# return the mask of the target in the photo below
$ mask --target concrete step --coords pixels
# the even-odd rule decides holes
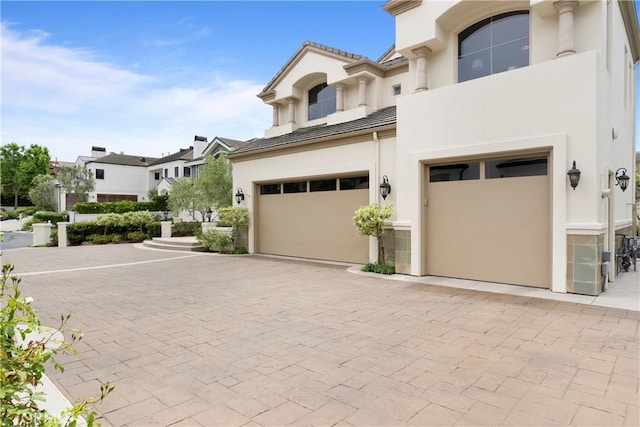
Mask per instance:
[[[206,249],[193,237],[188,238],[153,238],[153,240],[145,240],[143,243],[144,246],[157,249],[197,252],[202,252]]]

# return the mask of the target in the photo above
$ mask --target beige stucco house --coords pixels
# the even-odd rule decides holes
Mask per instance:
[[[623,192],[615,176],[635,176],[635,65],[640,57],[640,38],[634,1],[406,1],[390,0],[383,6],[396,20],[396,44],[376,60],[309,42],[304,43],[258,96],[273,109],[273,123],[263,137],[232,153],[234,188],[242,188],[245,197],[241,204],[250,210],[249,251],[253,252],[361,263],[376,259],[375,240],[357,235],[351,219],[357,207],[371,203],[394,204],[395,213],[387,228],[386,245],[397,272],[415,276],[436,275],[547,288],[554,291],[595,295],[601,292],[604,280],[615,281],[614,272],[602,277],[603,252],[613,252],[616,233],[632,233],[633,184]],[[582,174],[574,190],[567,174],[575,164]],[[379,185],[386,178],[392,190],[385,200],[380,196]]]

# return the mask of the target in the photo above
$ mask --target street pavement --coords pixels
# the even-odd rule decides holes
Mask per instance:
[[[349,273],[344,266],[252,256],[227,256],[147,250],[133,244],[61,248],[31,248],[3,252],[3,262],[13,263],[22,279],[23,294],[35,298],[34,305],[46,325],[55,326],[63,313],[71,313],[70,326],[80,328],[85,334],[76,355],[58,357],[66,369],[62,374],[49,369],[47,373],[69,400],[98,394],[100,382],[109,381],[117,388],[98,409],[104,426],[296,425],[383,426],[428,425],[640,425],[638,384],[640,366],[639,313],[635,311],[381,279]]]

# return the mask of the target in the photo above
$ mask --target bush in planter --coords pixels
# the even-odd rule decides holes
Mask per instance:
[[[222,223],[230,224],[233,229],[232,234],[232,246],[234,250],[236,248],[238,228],[240,226],[246,225],[249,223],[248,210],[247,208],[237,207],[222,207],[218,209],[218,215]]]
[[[209,251],[214,251],[217,249],[221,253],[226,253],[228,248],[232,243],[232,237],[228,233],[219,231],[206,231],[208,232],[201,233],[198,239],[205,249]]]
[[[189,221],[187,222],[175,222],[173,226],[172,237],[188,236],[193,236],[198,234],[201,229],[201,223],[197,221]]]
[[[367,263],[362,267],[361,271],[366,272],[371,272],[381,274],[390,275],[395,274],[395,267],[391,265],[378,263]]]

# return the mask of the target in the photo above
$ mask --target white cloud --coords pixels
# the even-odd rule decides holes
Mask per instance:
[[[201,70],[194,70],[192,80],[173,83],[159,76],[146,75],[100,60],[99,53],[87,50],[47,44],[48,34],[39,31],[19,32],[2,23],[2,144],[13,142],[23,145],[37,143],[48,147],[52,156],[62,160],[75,160],[76,156],[89,154],[91,145],[106,146],[106,150],[153,157],[190,145],[194,134],[245,139],[261,135],[263,130],[269,126],[271,111],[255,96],[263,87],[262,83],[230,78],[222,74],[212,75],[203,84]]]

